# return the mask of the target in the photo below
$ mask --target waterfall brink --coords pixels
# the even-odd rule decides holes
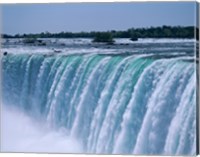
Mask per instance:
[[[78,139],[85,153],[121,154],[186,155],[194,155],[196,151],[195,149],[196,129],[196,119],[195,115],[196,107],[196,79],[194,63],[187,61],[187,57],[168,58],[160,57],[156,58],[150,55],[137,56],[131,55],[103,55],[94,54],[59,56],[53,56],[34,54],[9,54],[2,58],[3,72],[3,104],[8,106],[11,105],[16,107],[25,112],[29,115],[55,129],[64,128],[67,130],[68,136]]]

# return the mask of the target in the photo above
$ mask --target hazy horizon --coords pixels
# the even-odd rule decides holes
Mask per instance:
[[[162,26],[164,25],[171,26],[195,26],[195,10],[196,2],[126,2],[120,3],[79,3],[35,4],[2,4],[2,23],[3,31],[2,33],[11,35],[29,33],[39,33],[47,31],[51,33],[68,32],[92,32],[90,31],[126,30],[130,28],[142,28]]]

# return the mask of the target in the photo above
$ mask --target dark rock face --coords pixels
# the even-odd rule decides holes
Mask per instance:
[[[8,53],[9,52],[4,52],[3,54],[5,57]]]
[[[137,41],[139,39],[135,37],[131,37],[131,39],[129,40],[133,41]]]

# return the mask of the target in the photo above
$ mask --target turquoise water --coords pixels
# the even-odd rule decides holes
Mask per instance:
[[[31,54],[9,54],[2,58],[3,72],[2,78],[3,82],[2,91],[3,104],[7,106],[14,106],[25,112],[33,118],[46,124],[51,128],[65,128],[69,136],[78,139],[83,147],[84,153],[119,154],[149,154],[180,155],[194,155],[196,152],[196,79],[195,64],[186,57],[156,57],[153,55],[106,55],[96,54],[74,55],[53,55]]]

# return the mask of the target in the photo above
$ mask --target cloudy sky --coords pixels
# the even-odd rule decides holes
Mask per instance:
[[[165,25],[178,26],[176,25],[185,26],[193,26],[195,22],[195,2],[130,2],[128,3],[74,3],[52,4],[5,4],[1,6],[2,10],[2,19],[3,33],[11,34],[24,33],[38,33],[46,31],[53,32],[70,31],[74,32],[87,31],[93,31],[118,30],[125,30],[132,27],[141,27],[160,26]]]

